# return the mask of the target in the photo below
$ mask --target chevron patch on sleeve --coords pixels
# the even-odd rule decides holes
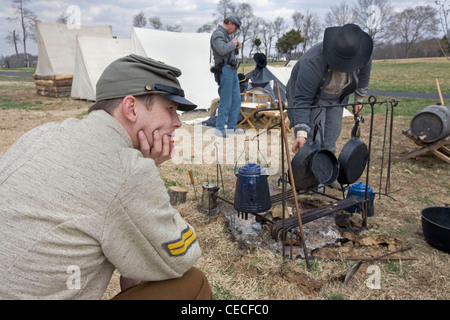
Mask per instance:
[[[177,240],[173,241],[163,244],[164,247],[168,252],[171,256],[181,256],[185,254],[193,243],[195,243],[196,239],[196,236],[192,228],[188,226],[188,227],[181,232],[181,236]]]

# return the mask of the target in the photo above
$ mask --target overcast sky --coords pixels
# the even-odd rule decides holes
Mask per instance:
[[[119,38],[131,38],[132,19],[141,9],[146,17],[159,16],[163,24],[176,25],[181,25],[183,32],[194,32],[204,24],[211,21],[219,0],[113,0],[107,1],[85,0],[78,1],[62,0],[31,0],[26,3],[26,8],[34,12],[41,21],[54,23],[70,6],[78,6],[80,10],[81,25],[105,25],[112,26],[113,34]],[[279,16],[283,17],[287,23],[292,24],[291,16],[296,10],[304,13],[308,10],[314,12],[323,17],[330,7],[339,3],[338,1],[322,0],[318,1],[310,0],[234,0],[235,3],[245,2],[251,5],[256,16],[263,18],[267,21],[272,21]],[[6,56],[14,53],[14,48],[7,44],[5,38],[13,29],[20,30],[20,26],[9,23],[5,18],[14,16],[11,6],[12,0],[0,0],[0,55]],[[408,7],[414,7],[418,5],[428,5],[435,6],[435,0],[419,1],[390,0],[391,3],[396,10],[402,10]],[[27,43],[27,52],[34,54],[38,54],[37,45],[30,39]],[[346,0],[347,5],[352,6],[355,0]],[[23,52],[22,42],[19,46],[19,52]]]

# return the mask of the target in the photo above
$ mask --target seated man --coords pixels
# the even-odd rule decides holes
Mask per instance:
[[[194,230],[170,204],[168,195],[156,165],[169,159],[173,144],[171,137],[174,131],[181,126],[176,110],[193,110],[196,106],[184,98],[184,94],[177,79],[181,74],[180,70],[153,60],[135,55],[131,55],[116,60],[105,69],[97,84],[96,103],[90,108],[88,117],[81,120],[68,119],[60,123],[49,123],[36,128],[23,135],[0,159],[0,232],[2,236],[0,251],[0,299],[101,299],[116,268],[126,280],[120,282],[134,285],[118,295],[116,299],[212,299],[211,289],[203,273],[193,267],[201,253]]]

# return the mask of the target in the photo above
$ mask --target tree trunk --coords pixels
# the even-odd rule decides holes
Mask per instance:
[[[170,199],[170,203],[173,205],[181,204],[186,202],[187,190],[183,188],[176,186],[172,186],[168,188],[168,192]]]
[[[26,28],[23,14],[22,12],[21,22],[23,33],[23,39],[24,51],[24,55],[26,66],[26,67],[30,67],[27,53],[26,44],[26,40],[27,36],[26,31],[27,33]]]
[[[16,54],[17,57],[19,55],[17,45],[16,30],[13,30],[13,40]]]

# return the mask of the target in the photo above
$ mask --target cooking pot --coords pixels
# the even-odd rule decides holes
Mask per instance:
[[[346,185],[354,183],[355,181],[359,179],[364,171],[367,162],[368,156],[368,149],[364,142],[360,140],[357,133],[359,130],[360,118],[355,114],[355,124],[352,129],[351,135],[351,139],[344,145],[338,158],[339,166],[339,174],[337,180],[341,185]]]
[[[234,203],[234,207],[238,212],[251,213],[258,213],[268,211],[272,206],[266,171],[265,168],[253,162],[250,162],[238,170],[235,192]]]
[[[445,252],[450,253],[450,207],[429,207],[421,210],[421,216],[423,233],[426,241],[431,245],[436,248]]]
[[[304,145],[296,154],[292,160],[291,165],[293,173],[295,186],[298,191],[311,189],[317,187],[319,184],[328,185],[334,182],[338,176],[339,168],[339,164],[334,154],[329,150],[322,148],[323,143],[321,137],[321,144],[315,143],[317,132],[320,127],[316,125],[314,129],[313,141]]]

